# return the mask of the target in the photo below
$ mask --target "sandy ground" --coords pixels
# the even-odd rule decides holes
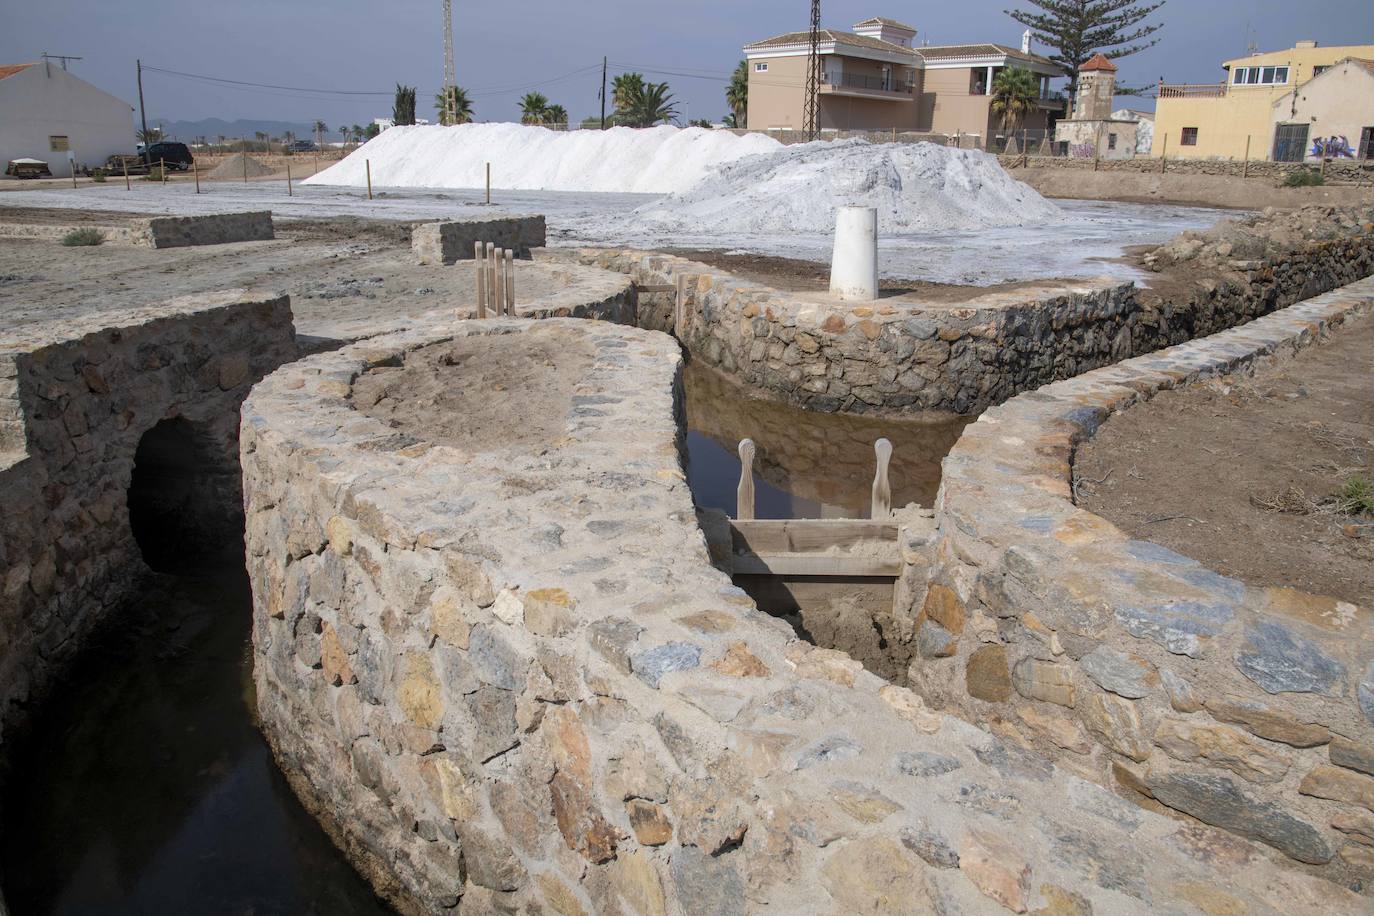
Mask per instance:
[[[828,262],[833,241],[829,235],[809,236],[794,234],[735,236],[644,234],[627,227],[627,215],[636,207],[658,200],[654,195],[516,191],[494,190],[492,207],[486,207],[482,190],[378,189],[373,200],[353,188],[296,187],[294,196],[287,197],[285,182],[268,180],[247,183],[228,181],[205,186],[198,196],[187,182],[136,184],[127,192],[122,183],[0,192],[0,217],[10,207],[65,208],[187,214],[270,209],[281,226],[289,219],[317,220],[342,216],[404,221],[542,212],[547,217],[550,246],[616,246],[655,249],[698,248]],[[1120,260],[1127,246],[1162,242],[1187,229],[1203,229],[1232,214],[1223,211],[1169,206],[1059,200],[1064,220],[1043,227],[902,235],[880,239],[880,267],[883,277],[962,285],[987,285],[1019,280],[1110,275],[1123,278],[1141,278],[1139,270]]]
[[[589,370],[595,354],[586,339],[569,340],[560,330],[535,329],[525,333],[468,337],[421,348],[409,354],[403,366],[374,368],[355,383],[352,398],[358,411],[389,424],[407,443],[426,442],[451,446],[471,452],[540,452],[564,433],[575,387],[570,381]]]
[[[1304,188],[1283,188],[1270,179],[1171,173],[1094,172],[1076,169],[1013,169],[1009,170],[1013,177],[1030,185],[1046,197],[1076,200],[1101,200],[1254,210],[1271,206],[1285,208],[1310,205],[1345,206],[1374,202],[1374,187],[1367,183],[1360,187],[1336,185]]]
[[[1374,517],[1342,515],[1329,500],[1351,477],[1374,478],[1374,318],[1365,317],[1324,344],[1259,372],[1254,378],[1228,377],[1179,391],[1167,391],[1110,419],[1075,458],[1075,481],[1081,503],[1136,537],[1151,540],[1198,560],[1210,568],[1256,585],[1290,587],[1374,607]]]
[[[297,332],[308,337],[351,339],[392,327],[436,309],[475,310],[475,282],[469,261],[450,266],[421,266],[413,262],[408,241],[409,225],[342,220],[339,224],[316,222],[279,226],[276,241],[158,250],[118,244],[71,248],[45,240],[0,240],[0,331],[28,322],[152,304],[179,296],[240,287],[265,295],[290,294]],[[566,267],[516,261],[517,306],[527,305],[563,294]]]

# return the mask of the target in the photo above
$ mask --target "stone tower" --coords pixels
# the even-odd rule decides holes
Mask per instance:
[[[1080,68],[1077,89],[1072,116],[1074,120],[1092,121],[1110,119],[1114,97],[1117,68],[1107,57],[1098,52]]]

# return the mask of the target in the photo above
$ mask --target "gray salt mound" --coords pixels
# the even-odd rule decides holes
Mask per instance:
[[[795,144],[770,154],[752,156],[721,166],[691,189],[641,207],[631,217],[644,229],[693,234],[801,233],[826,235],[834,229],[834,212],[838,206],[869,206],[877,208],[880,234],[1046,225],[1063,219],[1061,211],[1027,185],[1012,178],[992,155],[929,143],[903,144],[872,144],[862,139]]]

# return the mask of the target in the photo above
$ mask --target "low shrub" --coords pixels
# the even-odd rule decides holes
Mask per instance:
[[[1324,185],[1324,179],[1320,172],[1311,168],[1306,168],[1289,173],[1284,180],[1284,186],[1292,188],[1320,186]]]
[[[160,182],[164,180],[164,171],[162,167],[156,166],[152,166],[147,175],[144,176],[144,180]]]
[[[61,240],[62,245],[69,247],[95,246],[103,243],[104,237],[101,231],[91,228],[80,228],[67,233]]]
[[[98,168],[92,171],[90,176],[93,182],[100,183],[105,183],[107,179],[106,170]]]
[[[1374,515],[1374,483],[1364,477],[1350,477],[1337,494],[1338,508],[1347,515]]]

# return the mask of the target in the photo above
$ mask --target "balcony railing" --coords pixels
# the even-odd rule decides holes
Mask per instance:
[[[905,83],[889,78],[885,79],[881,77],[843,73],[837,76],[827,73],[822,73],[822,83],[839,88],[850,88],[910,94],[914,92],[914,83]]]
[[[1158,98],[1221,98],[1227,95],[1227,83],[1217,84],[1160,84]]]

